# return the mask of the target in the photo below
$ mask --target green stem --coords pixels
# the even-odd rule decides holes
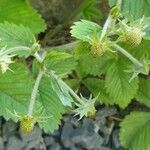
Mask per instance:
[[[0,55],[7,55],[21,50],[28,51],[31,49],[28,47],[22,46],[18,46],[16,47],[10,48],[8,49],[4,48],[4,50],[2,52],[0,51],[1,54]]]
[[[82,101],[80,98],[69,86],[61,79],[52,71],[51,70],[50,75],[54,77],[57,81],[58,82],[62,85],[67,89],[68,89],[68,90],[73,97],[79,102],[81,103]]]
[[[109,15],[108,18],[107,18],[102,30],[101,36],[100,37],[100,41],[102,41],[102,40],[106,34],[108,27],[111,25],[112,19],[111,15]]]
[[[43,75],[44,75],[44,71],[42,70],[41,70],[38,75],[34,86],[33,89],[31,96],[31,97],[28,109],[28,115],[31,116],[32,116],[35,103],[36,96],[38,91],[39,85]]]
[[[118,45],[116,44],[115,43],[114,47],[116,50],[120,52],[124,55],[132,62],[137,66],[142,67],[143,67],[143,64],[140,62],[129,53],[124,49]]]

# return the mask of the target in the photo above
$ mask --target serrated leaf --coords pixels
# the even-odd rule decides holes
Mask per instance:
[[[4,23],[0,23],[0,47],[2,47],[6,46],[7,50],[9,48],[14,48],[15,53],[19,53],[15,51],[17,50],[13,47],[21,47],[19,48],[20,50],[19,54],[22,55],[30,55],[28,54],[32,52],[29,50],[25,50],[23,49],[27,49],[31,48],[36,41],[34,36],[32,32],[31,32],[29,28],[22,26],[23,25],[17,26],[17,25],[6,22]]]
[[[4,74],[1,74],[0,72],[0,114],[2,117],[3,115],[5,119],[8,119],[12,117],[12,114],[10,113],[14,113],[14,110],[22,114],[26,114],[27,112],[27,106],[30,99],[31,93],[34,83],[32,77],[29,73],[27,68],[22,64],[18,63],[15,63],[10,65],[11,70],[13,70],[13,73],[12,71],[8,71]]]
[[[106,105],[110,105],[108,104],[112,105],[114,102],[113,98],[110,97],[109,94],[106,93],[105,85],[105,81],[103,80],[98,79],[94,78],[89,78],[83,81],[83,82],[86,87],[90,90],[95,97],[99,95],[98,99],[96,100],[99,101],[99,102],[104,104]]]
[[[123,0],[122,3],[122,7],[121,11],[125,16],[131,18],[132,16],[135,20],[139,18],[142,18],[143,16],[148,17],[150,16],[150,10],[149,12],[150,4],[150,3],[147,2],[147,0]],[[118,0],[109,0],[109,5],[111,6],[115,6],[113,5],[117,4]]]
[[[72,25],[71,30],[70,32],[72,36],[80,40],[88,42],[92,42],[90,41],[92,40],[99,37],[101,32],[101,27],[97,24],[93,22],[84,20],[80,20],[82,21],[75,22],[73,26]]]
[[[19,25],[23,25],[29,27],[32,31],[34,33],[38,33],[43,32],[46,28],[46,26],[43,19],[41,17],[30,5],[27,1],[23,0],[1,0],[0,3],[0,22],[5,22],[5,21]]]
[[[4,22],[6,23],[0,23],[0,44],[8,47],[21,46],[19,45],[24,46],[25,46],[29,47],[33,45],[35,42],[35,38],[33,34],[29,28],[27,27],[25,27],[21,25],[18,26],[12,23]]]
[[[133,79],[130,83],[129,81],[131,77],[131,74],[124,71],[128,68],[126,68],[126,63],[125,61],[117,60],[118,61],[114,61],[108,70],[108,71],[106,75],[106,82],[105,86],[107,90],[107,93],[114,99],[116,104],[118,104],[121,108],[125,108],[131,101],[134,97],[138,89],[138,78]]]
[[[120,139],[122,146],[130,150],[149,150],[150,146],[150,141],[149,143],[150,137],[150,113],[148,112],[132,112],[130,115],[126,116],[124,120],[122,121],[120,125],[121,129],[120,132]]]
[[[150,80],[146,79],[148,80],[144,79],[140,79],[139,88],[135,97],[137,98],[135,99],[141,103],[145,104],[146,106],[150,107]]]
[[[108,55],[106,54],[99,58],[96,58],[94,57],[90,54],[83,54],[85,55],[81,55],[79,58],[79,62],[78,65],[81,69],[81,71],[87,75],[90,74],[90,75],[99,76],[102,74],[106,73],[107,70],[111,64],[113,60],[113,55],[111,58],[111,55]]]
[[[46,57],[44,62],[46,67],[48,70],[52,70],[56,72],[56,74],[66,74],[73,70],[74,69],[75,69],[77,62],[76,64],[76,59],[70,54],[64,52],[60,52],[54,51],[52,52],[50,52]]]
[[[43,117],[48,118],[43,121],[45,122],[39,122],[40,127],[44,129],[45,132],[52,132],[56,129],[58,129],[59,125],[60,125],[62,116],[62,115],[60,114],[64,112],[64,108],[62,103],[61,102],[58,98],[53,89],[51,85],[51,79],[48,77],[44,77],[41,81],[39,89],[39,100],[42,106],[43,110]]]
[[[82,6],[81,17],[82,15],[84,19],[91,20],[91,19],[96,17],[100,19],[102,16],[100,9],[96,6],[98,6],[100,2],[97,0],[87,0],[83,7]]]

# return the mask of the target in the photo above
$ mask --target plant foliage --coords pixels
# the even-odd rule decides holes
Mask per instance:
[[[122,145],[126,148],[130,150],[148,150],[150,147],[149,138],[150,140],[150,113],[148,112],[132,112],[130,115],[126,116],[122,123],[121,121],[120,127],[121,125],[120,140]]]
[[[33,33],[37,33],[42,32],[46,29],[46,26],[43,19],[41,17],[37,12],[37,11],[32,8],[26,0],[1,0],[0,3],[0,22],[2,23],[6,21],[12,23],[13,23],[17,25],[23,25],[29,27]]]
[[[45,24],[38,13],[29,5],[29,2],[21,0],[1,0],[0,3],[0,113],[6,120],[11,119],[20,122],[20,128],[23,133],[30,133],[37,122],[45,132],[52,132],[59,127],[61,123],[62,115],[68,110],[72,111],[81,119],[84,117],[92,117],[96,112],[95,104],[99,103],[105,105],[116,105],[124,110],[133,100],[140,104],[144,104],[146,111],[150,106],[150,84],[149,80],[150,64],[150,34],[149,13],[148,9],[150,4],[147,0],[127,0],[118,5],[119,1],[113,0],[109,0],[110,7],[115,5],[110,11],[103,27],[91,21],[81,20],[74,23],[70,32],[73,37],[79,40],[74,49],[74,53],[68,52],[63,49],[55,48],[46,49],[41,47],[35,36],[35,34],[45,31]],[[131,112],[120,124],[120,140],[123,147],[132,150],[148,150],[150,147],[149,143],[150,135],[150,112]],[[97,0],[86,1],[82,12],[87,18],[95,13],[100,15],[95,7]],[[91,92],[89,97],[82,95],[82,86]],[[32,56],[30,61],[25,59],[29,56]],[[129,16],[133,16],[132,20]]]

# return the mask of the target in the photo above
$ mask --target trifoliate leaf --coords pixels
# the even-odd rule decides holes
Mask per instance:
[[[142,18],[143,16],[148,17],[150,16],[150,10],[149,12],[150,4],[147,0],[122,0],[122,4],[121,11],[125,16],[131,18],[129,17],[133,17],[135,20],[139,18]],[[118,0],[109,0],[109,5],[111,6],[115,6],[113,5],[117,4]]]
[[[29,27],[33,33],[38,33],[43,32],[46,28],[46,26],[43,19],[41,17],[27,2],[28,1],[22,0],[1,0],[0,3],[0,22],[2,22],[2,23],[6,21],[12,23],[19,25],[23,25]]]
[[[137,98],[135,99],[141,103],[143,103],[147,106],[150,107],[150,80],[146,79],[148,80],[144,79],[140,79],[139,88],[135,97]]]
[[[29,102],[34,82],[26,67],[22,64],[18,63],[14,63],[9,66],[12,71],[9,71],[9,70],[4,74],[3,75],[0,71],[0,114],[2,117],[3,115],[5,119],[8,119],[12,117],[12,113],[15,111],[22,114],[26,114],[27,112],[27,106]]]
[[[108,71],[106,75],[106,82],[105,86],[107,90],[107,93],[116,101],[113,101],[121,107],[121,108],[125,108],[131,101],[134,97],[138,89],[138,78],[133,79],[130,83],[129,81],[131,77],[131,74],[126,72],[125,73],[126,67],[126,63],[125,61],[117,60],[118,61],[114,61],[108,70]]]
[[[39,100],[42,106],[43,110],[42,116],[40,116],[46,119],[40,122],[39,123],[40,127],[44,129],[45,132],[49,132],[48,131],[52,132],[56,129],[58,129],[59,125],[60,125],[62,116],[62,115],[60,114],[64,112],[64,108],[62,103],[61,102],[58,98],[56,94],[51,85],[51,79],[48,77],[44,77],[41,81],[39,89]]]
[[[150,113],[148,112],[132,112],[130,115],[126,116],[124,120],[121,122],[120,127],[121,127],[120,134],[120,139],[122,146],[123,146],[127,149],[132,150],[149,150],[150,146],[150,141],[149,143],[150,137]]]
[[[85,41],[90,43],[93,39],[98,38],[100,37],[101,29],[101,27],[97,24],[89,21],[83,20],[76,22],[75,23],[71,28],[71,35],[76,38],[80,40]]]
[[[10,54],[23,56],[27,56],[32,52],[31,50],[37,45],[36,42],[35,38],[33,34],[30,30],[29,28],[22,26],[23,25],[18,26],[14,24],[11,24],[7,22],[3,23],[0,23],[0,47],[5,47],[5,48],[7,52],[6,54]]]
[[[83,81],[83,82],[86,87],[90,90],[95,97],[98,96],[97,101],[99,101],[101,103],[106,104],[104,105],[114,104],[114,101],[112,97],[110,97],[108,93],[106,93],[105,85],[105,81],[103,80],[98,79],[94,78],[89,78]]]
[[[46,67],[48,70],[52,70],[54,71],[58,74],[63,74],[61,75],[68,73],[74,69],[75,69],[77,62],[76,64],[76,59],[70,54],[63,52],[62,52],[52,51],[54,52],[50,52],[46,57],[44,62]]]

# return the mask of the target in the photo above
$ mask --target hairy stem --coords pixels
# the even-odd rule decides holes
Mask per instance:
[[[108,17],[109,18],[107,18],[105,23],[103,27],[100,39],[100,41],[103,39],[106,34],[107,30],[110,25],[112,21],[112,18],[110,14]]]
[[[5,49],[8,47],[4,48],[1,52],[0,50],[0,55],[7,55],[21,50],[28,51],[31,49],[28,47],[22,46],[18,46],[16,47]]]
[[[120,52],[124,55],[132,62],[137,66],[142,67],[143,67],[143,64],[140,62],[129,53],[124,49],[118,45],[116,44],[115,43],[114,47],[116,50]]]
[[[60,78],[52,71],[51,70],[50,75],[54,77],[57,81],[58,82],[62,85],[67,89],[68,89],[68,90],[73,97],[79,102],[82,102],[80,98],[68,85]]]
[[[34,105],[35,105],[35,101],[39,86],[41,80],[43,75],[44,75],[44,72],[45,71],[41,70],[38,75],[34,86],[33,89],[31,96],[30,103],[28,109],[28,114],[30,117],[33,113]]]

